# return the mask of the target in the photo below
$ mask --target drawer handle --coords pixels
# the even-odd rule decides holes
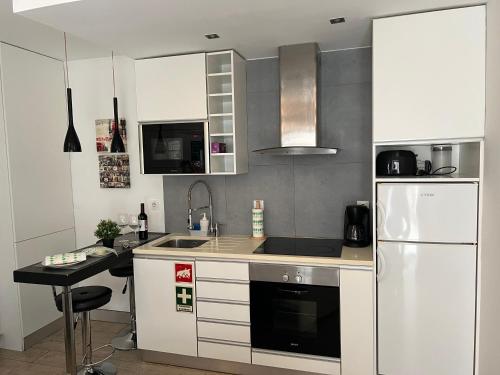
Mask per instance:
[[[224,279],[220,278],[211,278],[201,277],[197,277],[196,280],[198,282],[205,282],[220,283],[235,284],[239,284],[248,285],[250,281],[246,280]]]
[[[250,323],[248,322],[237,321],[231,320],[218,319],[210,318],[198,318],[197,321],[199,322],[212,323],[219,324],[232,325],[250,327]]]
[[[241,347],[245,347],[250,348],[251,345],[248,343],[244,343],[226,340],[214,339],[208,338],[198,337],[198,342],[212,343],[215,344],[229,345]]]
[[[214,303],[225,304],[240,305],[249,306],[249,302],[241,301],[228,300],[220,299],[216,299],[200,297],[197,297],[197,302],[203,302]]]

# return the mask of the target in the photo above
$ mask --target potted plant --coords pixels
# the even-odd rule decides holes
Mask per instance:
[[[102,240],[103,246],[110,248],[114,248],[114,239],[119,235],[121,230],[117,223],[116,223],[111,220],[101,220],[98,224],[94,235],[101,240]]]

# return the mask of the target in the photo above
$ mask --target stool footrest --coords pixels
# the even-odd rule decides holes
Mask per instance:
[[[94,349],[92,349],[92,353],[93,353],[106,347],[108,347],[112,348],[112,350],[110,354],[106,357],[103,359],[92,363],[86,364],[84,364],[85,362],[86,357],[85,355],[82,359],[82,363],[85,366],[83,367],[91,368],[100,364],[106,361],[112,357],[116,350],[111,344],[106,344]]]

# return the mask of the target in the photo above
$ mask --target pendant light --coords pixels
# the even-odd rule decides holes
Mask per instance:
[[[156,154],[164,154],[166,151],[164,140],[162,132],[162,125],[159,125],[159,129],[155,151]]]
[[[68,123],[68,127],[64,142],[63,151],[66,152],[80,152],[82,151],[80,142],[78,136],[74,127],[73,117],[72,98],[72,92],[69,83],[68,63],[67,52],[67,46],[66,33],[64,33],[65,55],[65,77],[67,92]]]
[[[113,129],[113,135],[110,150],[113,153],[121,153],[125,152],[125,147],[122,138],[120,134],[118,114],[118,103],[116,95],[115,86],[115,75],[114,58],[114,54],[112,51],[112,62],[113,84],[113,91],[114,95],[113,99],[114,117],[114,123],[115,125]]]

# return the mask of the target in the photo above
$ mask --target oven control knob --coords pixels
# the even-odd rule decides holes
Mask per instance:
[[[288,282],[289,280],[289,276],[288,274],[284,274],[282,277],[282,279],[284,282]]]
[[[302,281],[302,276],[300,275],[296,275],[295,280],[297,283],[301,283]]]

